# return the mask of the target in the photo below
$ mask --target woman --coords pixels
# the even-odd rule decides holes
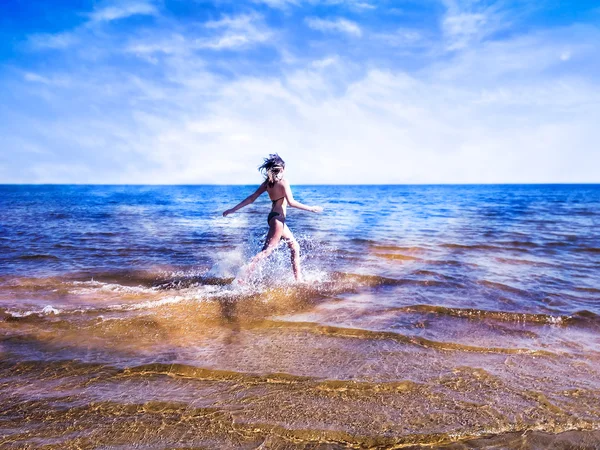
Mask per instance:
[[[253,258],[250,264],[248,274],[252,271],[257,263],[270,255],[282,239],[286,242],[291,251],[292,267],[296,281],[302,281],[299,257],[299,246],[292,233],[285,222],[287,205],[297,208],[317,213],[322,211],[322,207],[308,206],[294,200],[289,184],[283,177],[285,170],[285,162],[276,154],[271,154],[258,169],[265,175],[265,180],[254,193],[234,207],[223,212],[224,217],[254,202],[262,193],[267,192],[272,202],[272,208],[267,218],[269,229],[262,251]]]

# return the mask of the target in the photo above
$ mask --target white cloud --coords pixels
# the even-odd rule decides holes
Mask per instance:
[[[591,44],[600,34],[597,30],[589,27],[571,27],[553,32],[539,32],[515,37],[509,40],[501,41],[487,41],[466,48],[456,55],[451,64],[446,62],[434,64],[434,68],[437,72],[440,79],[462,85],[479,86],[483,84],[490,84],[503,85],[510,79],[516,76],[529,82],[547,79],[545,73],[563,63],[559,57],[567,42],[570,54],[577,54],[583,58],[593,58],[594,53],[598,51],[598,44]]]
[[[47,33],[41,33],[30,35],[27,39],[27,43],[29,47],[35,50],[45,50],[47,49],[62,50],[70,47],[78,42],[78,38],[72,32],[66,32],[62,33],[51,34]]]
[[[240,49],[268,42],[274,33],[265,25],[262,16],[255,14],[243,14],[236,16],[224,16],[220,20],[205,22],[202,28],[209,33],[199,33],[197,29],[193,33],[181,31],[176,33],[168,33],[139,36],[131,40],[125,47],[126,52],[133,53],[154,62],[153,55],[160,53],[168,55],[184,55],[199,49],[223,50]]]
[[[204,26],[208,28],[213,28],[244,29],[251,25],[255,21],[261,17],[255,14],[243,14],[236,16],[225,16],[218,20],[206,22]]]
[[[289,6],[296,6],[300,4],[302,2],[299,0],[253,0],[254,3],[260,4],[264,4],[272,8],[276,8],[281,9],[285,8]]]
[[[392,64],[348,60],[340,48],[316,55],[294,54],[258,14],[226,16],[191,30],[183,26],[164,29],[119,44],[109,40],[100,42],[114,52],[130,52],[155,60],[151,70],[144,64],[117,67],[73,65],[66,71],[18,71],[18,81],[9,87],[21,103],[0,106],[1,117],[10,119],[15,124],[0,123],[0,135],[9,136],[6,152],[30,149],[40,156],[18,170],[4,170],[0,181],[23,182],[172,183],[253,183],[261,179],[254,169],[264,155],[277,150],[286,159],[291,180],[306,183],[581,182],[598,181],[595,168],[600,164],[600,154],[595,150],[600,100],[598,81],[578,65],[598,54],[600,35],[595,27],[573,27],[515,36],[501,41],[489,39],[485,28],[499,29],[497,13],[477,9],[473,7],[460,6],[446,12],[445,18],[464,17],[448,24],[443,42],[434,44],[419,31],[404,29],[372,35],[386,49],[402,46],[436,45],[456,50],[411,72]],[[264,42],[276,42],[285,59],[272,74],[249,76],[241,70],[222,71],[235,75],[218,76],[213,65],[220,55],[201,58],[197,49],[236,49]],[[322,30],[357,34],[334,26]],[[51,107],[52,117],[38,113]],[[218,64],[233,64],[226,58]]]
[[[442,18],[441,23],[441,28],[444,35],[446,49],[451,51],[460,50],[482,41],[500,30],[510,27],[512,24],[507,11],[502,9],[504,5],[501,1],[496,1],[481,3],[477,1],[465,0],[441,0],[446,8],[446,12]]]
[[[147,37],[143,39],[135,39],[125,46],[125,51],[141,56],[151,55],[155,53],[174,54],[184,53],[186,51],[190,44],[184,36],[176,33],[163,37],[159,37],[155,38]]]
[[[431,44],[431,42],[426,40],[422,33],[418,30],[401,28],[389,33],[374,33],[372,37],[378,40],[390,47],[411,47],[413,46]]]
[[[115,96],[128,95],[135,106],[94,121],[85,116],[46,124],[49,141],[58,147],[100,152],[105,159],[119,161],[110,173],[80,170],[81,161],[74,161],[72,171],[66,166],[66,157],[59,166],[33,164],[35,180],[51,180],[51,168],[62,181],[87,182],[190,183],[254,183],[260,179],[254,169],[264,154],[277,151],[288,161],[290,179],[306,183],[539,182],[597,181],[594,168],[600,163],[600,156],[589,153],[596,141],[600,96],[597,84],[576,77],[556,76],[539,78],[539,68],[531,64],[532,54],[549,55],[540,65],[561,64],[555,53],[556,44],[546,35],[504,43],[489,43],[483,50],[425,70],[416,75],[400,71],[371,69],[358,79],[339,79],[347,63],[337,55],[286,73],[282,77],[221,79],[203,74],[201,64],[188,71],[190,60],[178,59],[169,62],[177,86],[169,89],[140,79],[124,78]],[[506,68],[503,53],[519,61]],[[503,79],[508,72],[520,74],[518,78]],[[100,77],[92,82],[101,86],[107,82]],[[107,91],[97,93],[104,100]]]
[[[198,41],[198,46],[200,47],[211,48],[216,50],[229,49],[246,46],[250,44],[264,42],[269,38],[269,34],[263,33],[247,32],[243,33],[237,32],[232,32],[214,39],[205,41]]]
[[[311,63],[312,67],[319,68],[319,69],[328,67],[336,64],[339,63],[339,57],[335,56],[331,56],[333,57],[329,57],[322,59],[314,61]]]
[[[223,30],[223,33],[207,39],[203,38],[197,39],[195,43],[198,48],[209,48],[217,50],[238,48],[260,43],[265,43],[271,38],[272,33],[262,22],[262,17],[255,14],[246,14],[235,16],[226,16],[217,21],[206,22],[205,27],[209,29]]]
[[[357,2],[353,4],[356,8],[363,9],[376,9],[376,6],[370,3],[364,2]]]
[[[95,10],[88,14],[89,20],[73,30],[69,32],[55,33],[38,33],[28,36],[27,41],[27,45],[30,49],[37,50],[63,50],[73,47],[94,34],[95,29],[95,25],[104,22],[108,22],[136,15],[158,15],[158,11],[153,4],[146,2],[123,2],[123,3],[96,8]],[[94,50],[88,49],[88,54],[92,54]]]
[[[64,75],[60,76],[47,77],[31,72],[24,72],[23,77],[26,81],[34,83],[39,83],[44,85],[62,87],[66,87],[70,86],[70,81],[69,77]]]
[[[306,18],[306,22],[309,27],[316,30],[327,32],[340,32],[359,37],[362,35],[362,30],[356,23],[346,19],[340,18],[332,20],[323,19],[315,17]]]
[[[449,15],[444,18],[443,23],[443,30],[449,40],[447,48],[450,50],[455,50],[463,48],[467,46],[472,38],[480,34],[481,29],[487,24],[487,17],[483,14],[469,14],[463,13],[461,14]]]
[[[287,9],[292,6],[300,6],[304,4],[313,5],[323,5],[334,6],[332,5],[343,6],[351,9],[362,10],[367,10],[376,9],[376,5],[369,2],[358,0],[251,0],[255,3],[260,4],[264,4],[272,8],[281,9]]]
[[[132,2],[130,3],[125,2],[107,6],[94,10],[89,16],[92,22],[112,21],[121,19],[136,15],[157,15],[158,11],[153,4],[146,2]]]
[[[33,73],[28,72],[24,74],[24,79],[28,81],[41,83],[46,84],[51,84],[51,81],[46,77]]]

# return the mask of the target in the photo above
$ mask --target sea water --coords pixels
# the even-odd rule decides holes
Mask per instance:
[[[295,284],[285,243],[241,285],[237,282],[244,266],[263,246],[270,203],[267,195],[225,219],[221,214],[254,191],[255,186],[0,186],[0,444],[1,448],[264,448],[388,448],[432,446],[443,448],[600,448],[600,185],[340,186],[293,186],[297,201],[325,207],[322,215],[289,208],[286,222],[300,244],[304,282]]]

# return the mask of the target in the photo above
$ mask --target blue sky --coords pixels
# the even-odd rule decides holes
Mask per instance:
[[[89,1],[85,0],[2,0],[0,10],[0,183],[256,183],[261,180],[256,168],[267,153],[278,152],[288,163],[288,177],[292,183],[483,183],[600,182],[600,3],[594,1],[358,0],[162,0]]]

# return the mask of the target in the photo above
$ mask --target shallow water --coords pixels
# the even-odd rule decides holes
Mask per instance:
[[[282,245],[245,285],[234,281],[245,262],[262,247],[270,203],[266,197],[226,219],[220,214],[253,191],[251,186],[0,186],[0,448],[266,448],[600,448],[600,185],[513,186],[301,186],[293,189],[298,201],[325,206],[322,216],[289,209],[288,224],[300,242],[306,283],[294,284],[286,245]]]

